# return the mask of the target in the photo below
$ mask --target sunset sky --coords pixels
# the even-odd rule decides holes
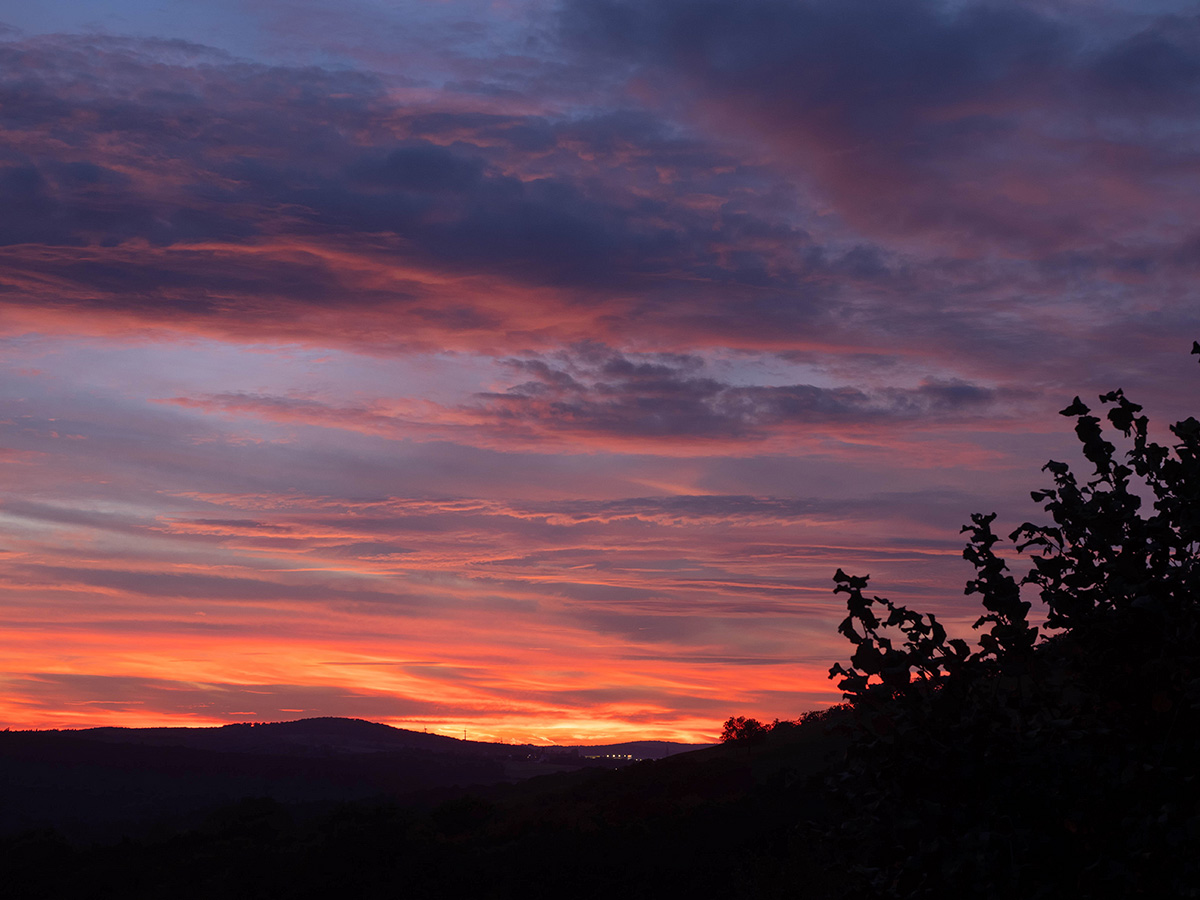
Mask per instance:
[[[0,3],[0,728],[205,724],[343,715],[477,739],[563,743],[640,738],[713,740],[728,715],[789,718],[839,699],[825,672],[848,655],[832,573],[870,574],[874,591],[938,615],[965,636],[976,616],[959,530],[973,512],[998,512],[1000,532],[1045,515],[1029,499],[1047,459],[1078,460],[1064,405],[1118,387],[1146,407],[1161,440],[1167,423],[1196,412],[1200,372],[1188,351],[1200,327],[1200,5],[1142,0],[1044,0],[983,5],[902,0],[48,0]]]

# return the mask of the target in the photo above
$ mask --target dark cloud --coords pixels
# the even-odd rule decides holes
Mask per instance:
[[[0,44],[0,118],[9,138],[0,157],[0,202],[10,213],[0,225],[0,245],[16,247],[3,262],[10,302],[137,313],[161,324],[173,318],[227,321],[231,330],[305,325],[277,312],[297,304],[341,310],[382,305],[426,331],[482,329],[502,324],[469,295],[448,309],[440,296],[423,303],[421,279],[481,275],[564,291],[567,303],[601,290],[626,289],[642,296],[643,315],[678,301],[659,285],[663,278],[786,289],[809,276],[785,243],[809,243],[803,231],[745,209],[701,210],[674,203],[674,195],[718,191],[711,179],[736,180],[727,164],[714,175],[718,155],[648,114],[633,112],[559,118],[409,110],[389,99],[380,82],[358,73],[260,66],[212,57],[164,57],[163,47],[130,41],[63,37]],[[370,288],[344,263],[347,256],[365,256],[378,268],[400,265],[410,272],[410,283]],[[337,259],[289,249],[306,240],[337,251]],[[41,294],[50,275],[60,289]]]
[[[0,43],[0,203],[17,212],[0,222],[0,303],[25,310],[96,313],[243,340],[337,339],[344,345],[410,348],[445,344],[503,354],[589,335],[616,345],[635,333],[656,346],[700,348],[716,344],[784,349],[801,334],[850,348],[919,338],[967,357],[1058,358],[1051,332],[1008,340],[994,322],[1005,288],[1054,303],[1068,290],[1112,291],[1114,283],[1180,277],[1191,256],[1185,241],[1166,247],[1126,214],[1130,195],[1147,210],[1162,198],[1180,220],[1191,220],[1189,194],[1163,186],[1195,170],[1187,147],[1164,136],[1191,127],[1187,103],[1140,104],[1174,117],[1166,125],[1087,135],[1081,115],[1132,107],[1122,99],[1144,91],[1187,97],[1192,33],[1184,20],[1159,22],[1141,35],[1084,46],[1078,28],[1023,7],[983,8],[907,0],[895,4],[708,0],[644,5],[578,0],[563,8],[571,48],[630,59],[652,86],[632,100],[540,113],[460,109],[452,102],[408,106],[382,80],[363,73],[253,65],[193,47],[103,38],[58,37]],[[721,392],[723,400],[829,411],[849,398],[810,393],[773,399]],[[854,228],[830,231],[812,204],[810,188]],[[1003,243],[1008,265],[971,242]],[[912,250],[914,236],[934,233],[942,243]],[[728,136],[757,141],[753,154]]]
[[[1154,172],[1178,165],[1180,134],[1196,134],[1195,97],[1200,81],[1200,31],[1193,17],[1170,16],[1131,36],[1145,21],[1131,16],[1103,34],[1085,19],[1057,14],[1030,4],[953,3],[942,0],[669,0],[649,5],[628,0],[566,0],[561,23],[567,40],[584,51],[633,63],[648,93],[658,93],[665,108],[686,108],[697,121],[712,120],[766,139],[775,148],[776,158],[836,202],[839,212],[870,233],[908,237],[915,230],[961,246],[987,241],[1033,257],[1083,243],[1110,252],[1098,231],[1128,226],[1121,216],[1133,193],[1144,191],[1175,200]]]
[[[568,182],[547,178],[525,182],[506,176],[486,176],[445,149],[422,146],[417,166],[414,147],[397,167],[395,189],[382,194],[351,193],[334,186],[294,195],[322,220],[317,224],[370,232],[391,232],[425,253],[426,261],[453,268],[479,269],[510,275],[528,283],[588,287],[620,282],[641,271],[665,271],[670,264],[666,261],[681,251],[682,235],[672,228],[639,223],[638,211],[593,199]],[[405,180],[422,182],[419,194],[470,194],[461,205],[443,200],[422,201],[399,189]]]
[[[284,423],[339,429],[393,439],[453,435],[457,442],[485,444],[510,438],[521,441],[542,437],[629,438],[666,447],[677,441],[724,442],[761,441],[803,425],[851,428],[879,428],[898,423],[922,426],[957,424],[1009,416],[1012,401],[1033,399],[1035,392],[1008,386],[990,387],[958,379],[926,378],[914,387],[739,384],[714,376],[703,357],[666,353],[629,355],[595,344],[583,344],[549,357],[508,358],[500,361],[519,380],[505,391],[480,393],[477,404],[455,408],[426,408],[427,419],[390,411],[385,403],[349,406],[308,397],[261,395],[238,392],[168,399],[166,403],[241,416],[261,416]]]
[[[501,421],[533,424],[549,432],[602,434],[632,438],[726,440],[763,439],[779,429],[800,425],[857,425],[901,421],[920,422],[994,414],[998,404],[1012,393],[961,381],[927,381],[914,388],[825,387],[806,384],[772,386],[732,384],[707,375],[702,359],[666,354],[635,359],[623,354],[585,347],[576,358],[550,362],[543,359],[514,359],[505,361],[512,370],[531,379],[510,387],[507,392],[481,395],[487,411]]]
[[[576,0],[565,5],[565,30],[575,42],[589,49],[628,57],[678,73],[700,85],[704,94],[735,100],[753,113],[775,117],[781,129],[820,128],[825,139],[844,141],[843,151],[917,159],[1013,124],[981,112],[937,122],[930,114],[960,103],[994,99],[1018,86],[1028,90],[1034,79],[1060,63],[1067,39],[1058,25],[1022,7],[959,5],[917,0],[882,3],[869,0],[798,2],[794,0],[669,0],[651,5],[615,0]]]
[[[565,30],[580,45],[682,70],[718,90],[760,97],[764,103],[785,102],[795,113],[818,112],[840,118],[853,130],[880,137],[920,109],[978,96],[981,91],[1027,76],[1058,59],[1064,40],[1059,26],[1023,7],[952,5],[926,0],[895,0],[887,3],[859,0],[800,2],[793,0],[756,0],[735,3],[728,0],[674,0],[644,5],[624,0],[574,0],[565,5]]]
[[[349,172],[352,178],[369,187],[433,193],[461,193],[478,187],[484,175],[484,165],[481,160],[461,157],[435,145],[419,143],[391,151],[384,158],[362,160],[350,167]]]
[[[1161,110],[1188,105],[1182,111],[1191,116],[1200,90],[1200,22],[1194,17],[1171,16],[1161,19],[1150,27],[1107,48],[1092,61],[1090,69],[1096,87],[1102,96],[1110,98],[1115,105],[1136,110]]]
[[[16,213],[0,221],[0,303],[24,310],[98,313],[243,340],[337,338],[344,344],[426,347],[442,342],[503,354],[588,334],[617,345],[636,333],[653,346],[786,346],[803,337],[848,347],[923,340],[936,352],[1032,365],[1063,355],[1053,329],[1027,329],[1003,307],[1014,302],[1055,305],[1085,294],[1093,310],[1150,290],[1186,301],[1195,254],[1187,235],[1165,234],[1150,220],[1194,221],[1194,92],[1197,27],[1178,16],[1090,39],[1081,23],[1028,6],[763,0],[638,3],[573,0],[563,7],[563,31],[581,69],[625,58],[641,75],[646,91],[550,114],[461,108],[453,99],[411,106],[370,73],[255,65],[182,43],[64,36],[0,43],[0,204]],[[801,183],[852,223],[851,231],[830,237]],[[778,395],[780,405],[827,404],[831,398]],[[531,287],[542,308],[519,315]]]

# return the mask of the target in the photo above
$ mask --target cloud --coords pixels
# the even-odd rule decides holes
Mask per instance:
[[[682,108],[703,127],[751,134],[771,144],[776,162],[790,167],[863,232],[925,251],[932,243],[962,253],[1002,251],[1037,258],[1068,248],[1111,249],[1112,232],[1131,234],[1155,219],[1150,213],[1131,223],[1128,210],[1158,204],[1195,210],[1153,174],[1180,157],[1179,134],[1195,135],[1196,25],[1185,16],[1164,17],[1146,27],[1146,19],[1109,10],[1106,30],[1082,16],[1063,15],[1026,4],[987,4],[916,0],[882,3],[865,0],[673,0],[652,4],[610,0],[570,0],[563,5],[562,32],[581,51],[634,64],[632,79],[666,108]]]
[[[187,46],[172,54],[153,41],[59,37],[0,43],[0,125],[6,138],[0,157],[0,203],[13,212],[0,227],[0,305],[41,329],[64,317],[79,326],[198,330],[236,339],[267,334],[281,340],[339,336],[353,345],[440,342],[456,334],[519,332],[524,340],[556,319],[568,333],[608,331],[616,311],[612,293],[641,297],[639,315],[654,319],[680,302],[660,282],[792,289],[814,267],[785,246],[812,244],[801,230],[747,208],[711,209],[687,201],[696,191],[744,181],[750,206],[763,176],[731,172],[730,161],[644,114],[510,115],[434,108],[392,96],[382,81],[362,73],[236,63]],[[688,307],[717,303],[694,292]]]
[[[63,717],[63,707],[90,721],[110,721],[129,727],[136,721],[182,720],[185,724],[285,720],[330,716],[358,717],[376,721],[400,718],[445,715],[442,705],[417,699],[338,686],[183,681],[164,678],[113,675],[37,672],[6,678],[6,687],[26,716],[53,715]],[[479,710],[461,710],[468,715]]]
[[[615,448],[627,443],[661,452],[712,452],[712,445],[725,445],[725,452],[752,452],[754,445],[773,439],[785,440],[802,426],[814,433],[843,433],[904,423],[918,429],[1004,419],[1008,404],[1032,393],[1008,387],[992,388],[956,379],[926,379],[912,388],[839,386],[735,384],[710,375],[703,357],[680,354],[624,354],[596,344],[584,344],[548,357],[508,358],[500,363],[517,382],[505,390],[479,393],[476,402],[454,408],[421,402],[416,398],[397,398],[351,407],[313,398],[234,393],[172,398],[160,402],[209,411],[408,440],[451,440],[483,446],[535,446],[548,443],[562,449],[591,450],[598,444]]]
[[[916,111],[966,99],[1039,70],[1062,56],[1065,34],[1051,21],[1021,6],[989,7],[911,0],[883,4],[860,0],[839,3],[760,0],[736,5],[722,0],[669,0],[650,7],[620,0],[575,0],[565,6],[565,29],[581,46],[676,68],[701,79],[723,82],[730,94],[759,96],[764,104],[786,102],[791,110],[835,117],[861,134],[882,138],[899,123],[916,118]],[[859,101],[858,108],[842,102],[849,97]]]
[[[1100,95],[1115,107],[1124,111],[1170,112],[1190,117],[1194,114],[1194,103],[1200,91],[1200,24],[1192,17],[1175,15],[1162,17],[1137,33],[1120,39],[1103,49],[1090,63],[1088,70]]]
[[[598,435],[644,440],[679,441],[757,441],[798,426],[855,427],[901,421],[921,425],[992,414],[1009,392],[958,381],[927,381],[914,388],[825,387],[806,384],[776,386],[728,384],[705,374],[701,358],[662,354],[636,358],[592,346],[577,356],[554,364],[541,359],[507,360],[509,368],[530,378],[502,392],[483,395],[484,409],[499,420],[519,423],[551,434]]]
[[[736,8],[719,0],[643,5],[579,0],[564,5],[560,62],[581,72],[620,71],[631,92],[544,101],[532,79],[518,102],[506,104],[357,71],[256,64],[180,43],[58,36],[0,42],[0,201],[21,212],[0,224],[0,307],[9,333],[81,331],[133,340],[173,333],[240,342],[305,342],[384,354],[451,347],[505,357],[591,340],[630,350],[702,351],[711,347],[877,353],[897,342],[943,358],[954,370],[937,376],[975,382],[1016,362],[1037,369],[1074,351],[1066,329],[1103,328],[1117,311],[1146,324],[1141,296],[1190,297],[1194,236],[1160,224],[1197,218],[1191,192],[1169,187],[1190,177],[1192,116],[1186,102],[1134,103],[1127,98],[1159,85],[1164,96],[1187,96],[1191,31],[1184,20],[1160,20],[1138,34],[1127,21],[1097,38],[1068,16],[1050,17],[1029,8],[756,0]]]

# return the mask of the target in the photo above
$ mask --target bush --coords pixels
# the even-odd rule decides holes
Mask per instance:
[[[720,737],[722,743],[737,741],[746,742],[756,741],[764,736],[771,730],[772,726],[765,726],[755,718],[737,717],[730,717],[724,724]]]
[[[994,515],[973,515],[964,556],[976,569],[965,593],[981,595],[978,647],[948,636],[936,618],[864,593],[869,579],[836,572],[836,592],[847,594],[848,614],[839,629],[855,646],[848,668],[838,664],[830,672],[855,708],[853,743],[844,767],[830,782],[842,805],[841,839],[856,872],[862,897],[970,896],[993,897],[1200,895],[1200,794],[1193,765],[1200,748],[1200,633],[1200,423],[1192,417],[1170,426],[1176,441],[1166,447],[1149,440],[1147,416],[1119,390],[1102,395],[1107,420],[1128,446],[1123,454],[1107,439],[1103,422],[1078,397],[1066,408],[1093,474],[1082,483],[1063,462],[1047,462],[1054,486],[1031,493],[1053,520],[1051,524],[1024,523],[1009,535],[1017,552],[1031,552],[1032,569],[1018,584],[995,551]],[[1030,625],[1020,586],[1034,587],[1046,607],[1044,632]]]

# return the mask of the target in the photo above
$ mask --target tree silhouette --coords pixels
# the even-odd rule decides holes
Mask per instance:
[[[1041,635],[1027,620],[1031,604],[1021,599],[1020,585],[1034,585],[1046,607],[1045,629],[1076,641],[1154,644],[1160,649],[1180,650],[1193,646],[1200,592],[1200,423],[1193,416],[1169,426],[1177,441],[1166,447],[1150,440],[1143,408],[1116,390],[1099,397],[1109,408],[1106,419],[1132,444],[1118,461],[1116,446],[1105,438],[1102,422],[1078,397],[1059,414],[1076,418],[1075,430],[1094,475],[1081,483],[1066,463],[1050,460],[1042,469],[1052,474],[1055,486],[1030,493],[1053,518],[1053,524],[1024,523],[1009,535],[1017,552],[1031,551],[1032,570],[1018,584],[993,548],[1001,539],[991,531],[996,515],[973,514],[964,556],[976,568],[976,577],[967,582],[965,594],[979,594],[985,611],[974,627],[991,626],[972,653],[963,639],[950,639],[934,616],[916,613],[887,599],[863,595],[869,579],[837,571],[835,592],[848,594],[848,615],[838,629],[856,646],[849,670],[838,663],[829,670],[851,702],[934,684],[957,672],[1026,664]],[[1143,515],[1144,497],[1153,497],[1153,514]],[[1200,354],[1200,342],[1193,342],[1192,354]]]
[[[759,739],[771,730],[771,726],[765,725],[756,719],[738,716],[729,718],[724,724],[719,740],[724,743],[735,741],[753,741]]]
[[[1030,494],[1050,516],[1050,524],[1023,523],[1009,535],[1017,553],[1029,553],[1032,568],[1018,583],[996,551],[995,515],[972,515],[964,556],[976,570],[964,592],[981,596],[978,647],[948,636],[936,618],[864,593],[869,579],[836,572],[836,592],[847,594],[848,614],[839,629],[855,646],[848,668],[836,663],[830,670],[855,710],[854,738],[845,765],[830,783],[843,804],[845,852],[856,864],[862,896],[883,897],[1036,897],[1068,892],[1078,896],[1200,896],[1200,790],[1193,769],[1200,745],[1200,422],[1191,417],[1170,426],[1170,444],[1152,442],[1143,409],[1118,390],[1100,396],[1108,425],[1077,397],[1061,414],[1072,418],[1091,476],[1081,479],[1063,461],[1046,463],[1054,485]],[[1036,591],[1046,609],[1042,629],[1029,624],[1030,603],[1021,597],[1022,585]]]

